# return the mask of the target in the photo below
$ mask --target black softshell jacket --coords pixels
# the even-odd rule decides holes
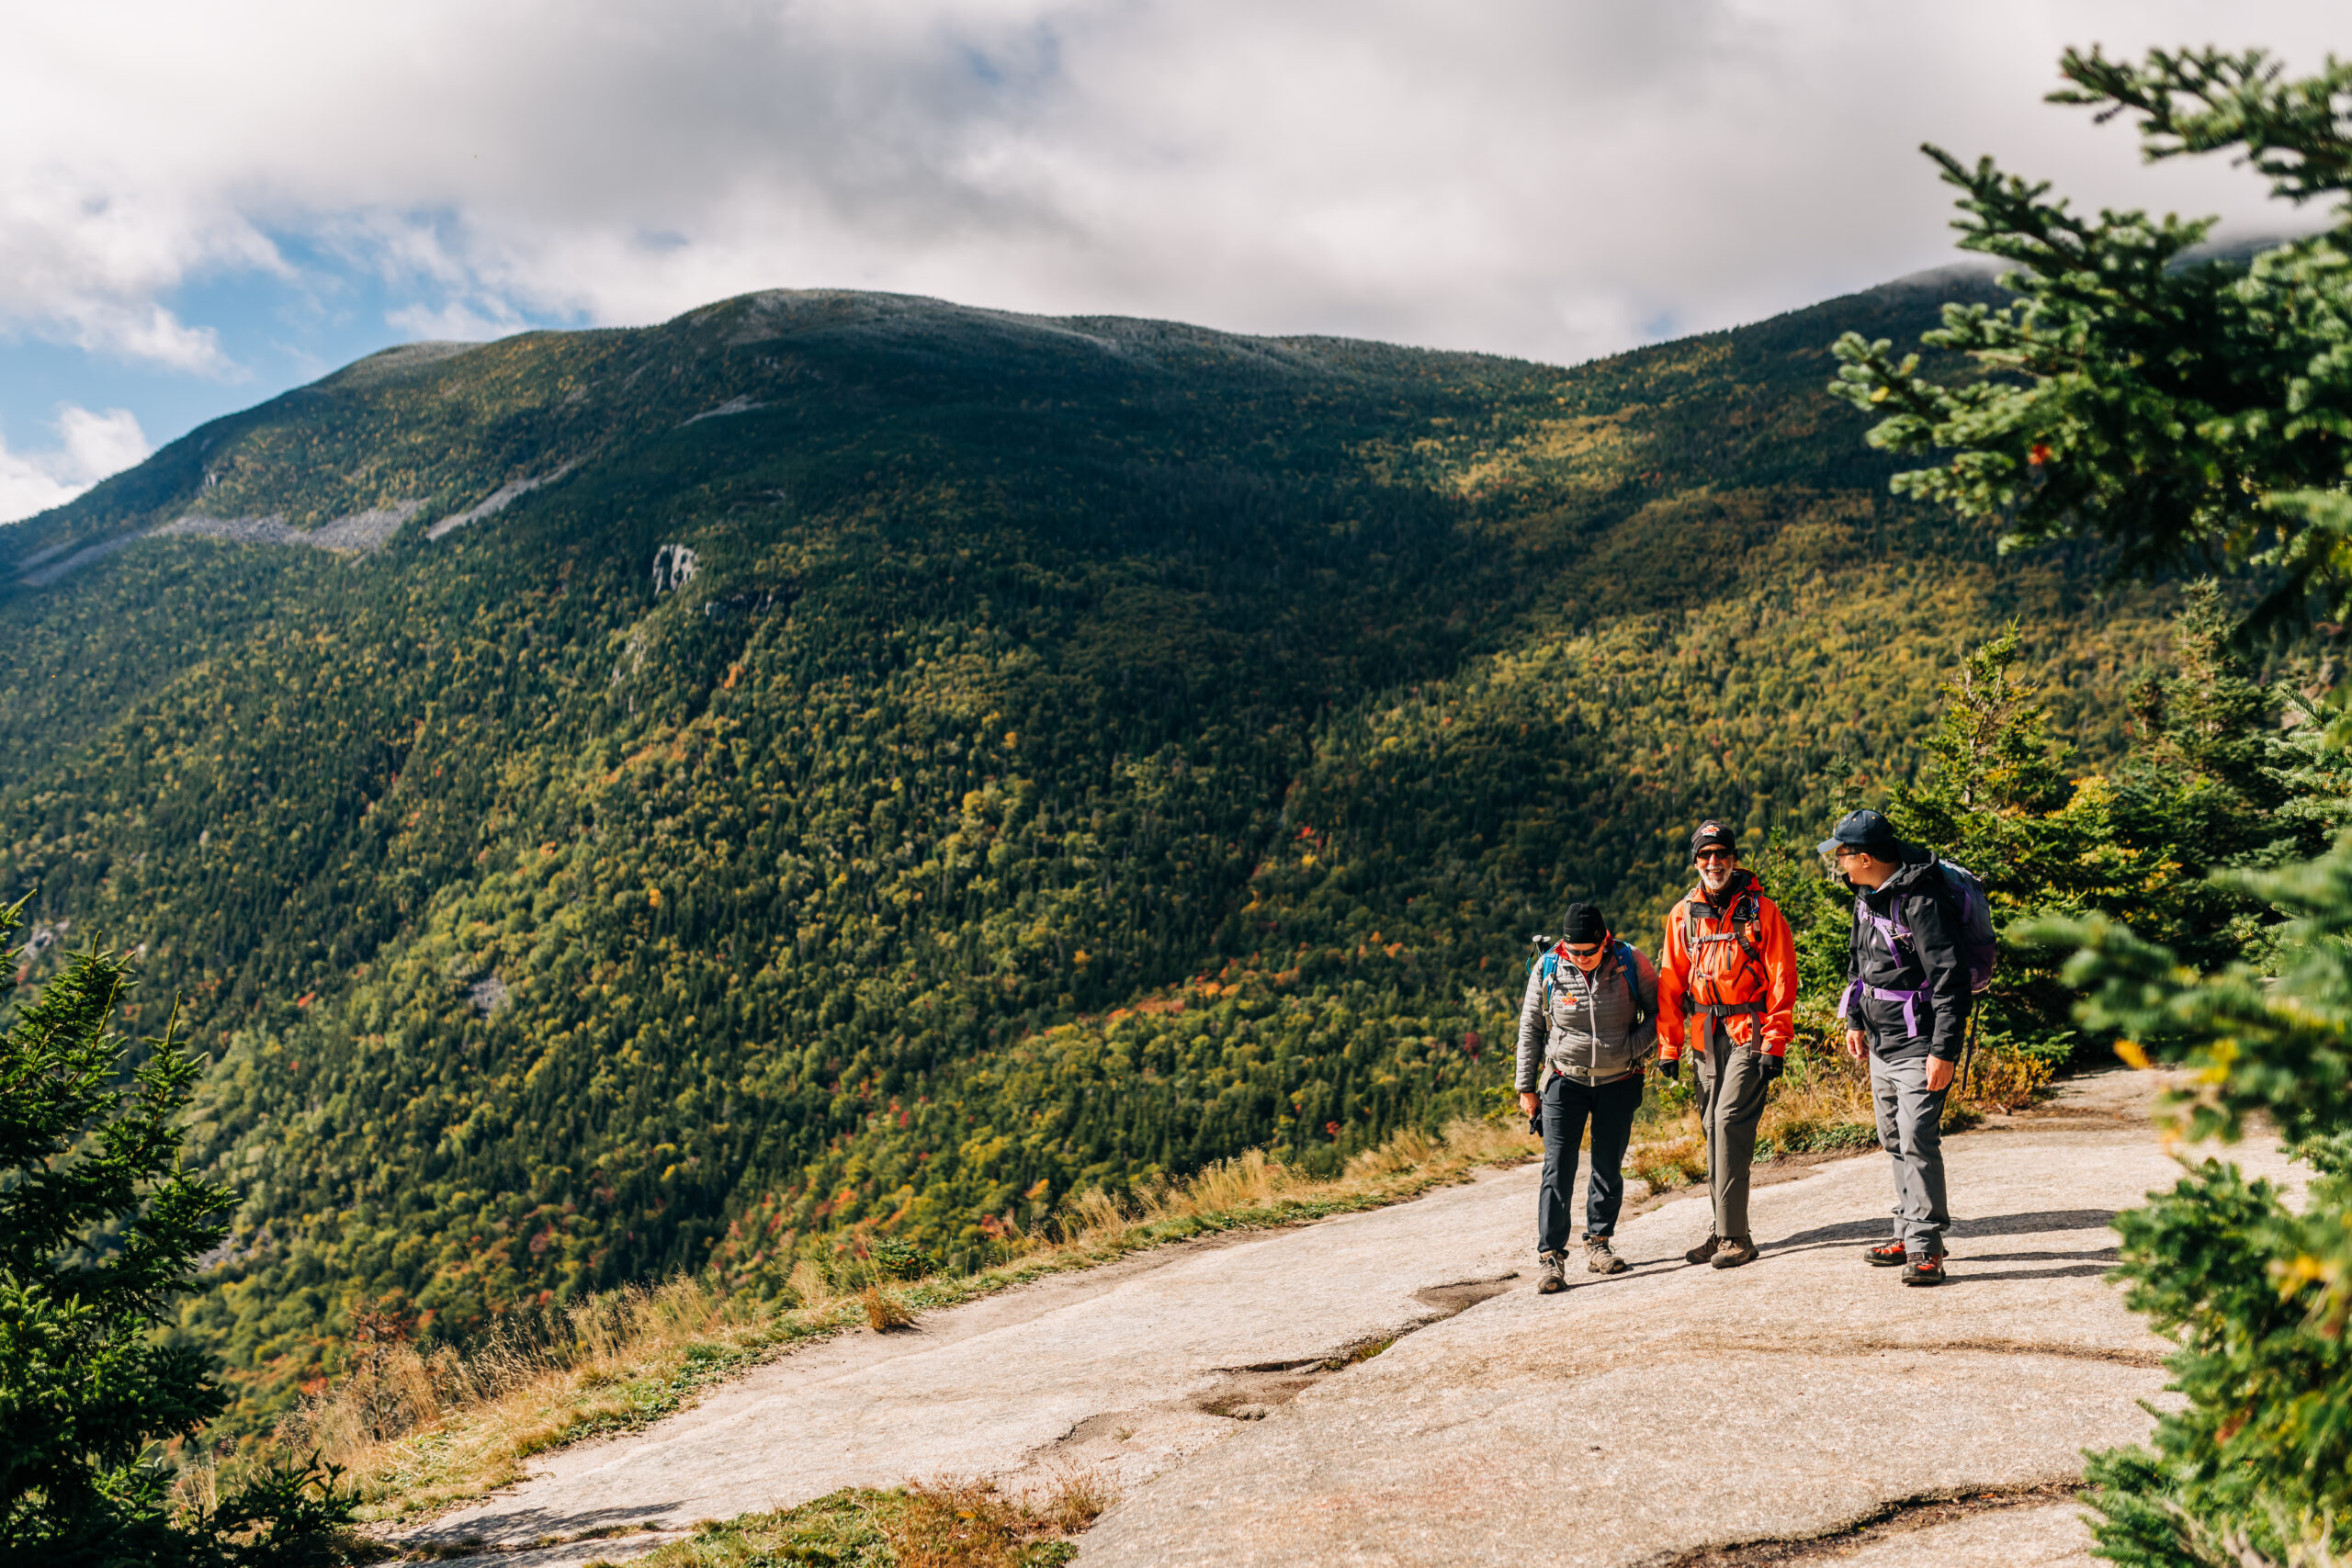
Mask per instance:
[[[1922,846],[1904,843],[1899,869],[1877,889],[1858,892],[1858,908],[1849,942],[1849,979],[1885,991],[1917,991],[1915,1015],[1929,1055],[1956,1061],[1961,1054],[1972,997],[1961,938],[1961,919],[1933,854]],[[1918,1047],[1909,1044],[1904,1001],[1855,994],[1849,1016],[1871,1035],[1878,1054],[1890,1057],[1917,1055]],[[1912,938],[1891,952],[1878,927],[1861,915],[1864,908],[1908,928]]]

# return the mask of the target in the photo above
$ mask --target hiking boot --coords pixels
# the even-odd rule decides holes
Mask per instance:
[[[1914,1255],[1904,1269],[1901,1279],[1905,1285],[1932,1286],[1945,1282],[1944,1253],[1937,1252]]]
[[[1564,1253],[1548,1251],[1540,1254],[1541,1275],[1538,1290],[1539,1293],[1555,1293],[1566,1289],[1564,1274]]]
[[[1599,1274],[1611,1275],[1625,1272],[1629,1267],[1624,1260],[1615,1254],[1608,1237],[1588,1237],[1586,1244],[1589,1271]]]
[[[1705,1241],[1686,1252],[1686,1261],[1694,1265],[1707,1263],[1716,1256],[1720,1244],[1720,1238],[1712,1234]]]
[[[1864,1257],[1871,1265],[1876,1267],[1892,1267],[1904,1265],[1906,1258],[1905,1245],[1899,1240],[1894,1240],[1866,1250]]]
[[[1717,1255],[1713,1259],[1713,1267],[1719,1269],[1737,1267],[1755,1259],[1759,1254],[1749,1237],[1742,1236],[1730,1238],[1724,1242]]]

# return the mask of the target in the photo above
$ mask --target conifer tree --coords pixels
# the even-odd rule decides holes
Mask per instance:
[[[1896,490],[2007,524],[2011,543],[2101,540],[2131,572],[2262,565],[2277,579],[2259,616],[2273,622],[2315,608],[2341,619],[2352,604],[2352,62],[2291,80],[2266,51],[2154,51],[2141,65],[2107,60],[2098,50],[2064,54],[2057,101],[2136,118],[2148,161],[2234,150],[2288,202],[2335,201],[2335,225],[2237,262],[2199,254],[2216,221],[2112,210],[2086,219],[2041,184],[1926,147],[1960,195],[1961,247],[2007,262],[2008,306],[1949,305],[1925,345],[1973,359],[1978,372],[1940,382],[1921,374],[1921,358],[1849,333],[1834,346],[1842,366],[1832,390],[1883,419],[1868,438],[1883,450],[1939,458],[1895,479]]]
[[[2136,65],[2095,51],[2066,53],[2059,101],[2136,117],[2148,159],[2235,150],[2287,201],[2335,200],[2335,225],[2235,264],[2192,254],[2212,225],[2122,211],[2081,219],[2039,185],[1927,149],[1961,192],[1962,246],[2014,263],[2009,307],[1951,306],[1926,345],[1973,357],[1977,374],[1939,383],[1884,342],[1841,339],[1838,393],[1887,417],[1871,433],[1874,446],[1937,460],[1895,480],[1897,489],[2008,525],[2012,541],[2101,540],[2125,570],[2158,574],[2186,566],[2263,572],[2268,592],[2252,618],[2278,628],[2352,604],[2352,64],[2292,80],[2265,52],[2156,51]],[[2094,1457],[2100,1554],[2131,1564],[2259,1565],[2342,1561],[2352,1543],[2352,836],[2320,859],[2274,872],[2223,872],[2222,885],[2290,918],[2274,934],[2273,976],[2243,962],[2200,976],[2176,953],[2106,916],[2044,921],[2030,938],[2075,949],[2064,977],[2089,994],[2078,1016],[2129,1059],[2187,1062],[2203,1069],[2196,1093],[2177,1108],[2194,1133],[2234,1136],[2248,1113],[2270,1116],[2318,1172],[2301,1213],[2233,1166],[2211,1160],[2120,1224],[2129,1300],[2183,1348],[2170,1364],[2186,1404],[2159,1417],[2154,1446]],[[2226,660],[2218,601],[2198,592],[2180,628],[2181,678],[2150,692],[2142,715],[2189,773],[2236,798],[2342,778],[2341,742],[2263,748],[2250,729],[2264,709]]]
[[[0,1036],[0,1557],[48,1564],[285,1564],[337,1562],[347,1506],[300,1471],[274,1471],[214,1511],[175,1521],[155,1445],[194,1433],[226,1404],[205,1353],[154,1338],[166,1305],[187,1289],[195,1258],[224,1237],[234,1195],[182,1169],[180,1120],[202,1066],[169,1025],[125,1082],[122,1041],[111,1029],[134,978],[126,954],[95,950],[75,953]],[[0,940],[20,924],[22,903],[0,911]]]

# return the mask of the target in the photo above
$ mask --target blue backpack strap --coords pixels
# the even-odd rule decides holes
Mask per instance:
[[[1629,943],[1621,939],[1614,943],[1614,953],[1638,1015],[1645,1019],[1655,1010],[1655,998],[1644,996],[1641,988],[1638,970],[1634,951]]]

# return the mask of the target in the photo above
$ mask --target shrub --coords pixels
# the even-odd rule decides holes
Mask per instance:
[[[2209,1158],[2146,1206],[2119,1218],[2128,1303],[2182,1347],[2169,1364],[2184,1404],[2159,1416],[2153,1446],[2098,1455],[2091,1469],[2102,1553],[2131,1564],[2324,1563],[2352,1552],[2352,1352],[2344,1333],[2352,1314],[2352,834],[2321,861],[2275,873],[2238,874],[2238,886],[2296,917],[2279,932],[2275,979],[2241,964],[2212,977],[2184,970],[2171,953],[2108,920],[2050,923],[2042,935],[2075,945],[2067,977],[2088,989],[2085,1023],[2125,1033],[2119,1053],[2142,1065],[2157,1058],[2199,1067],[2198,1083],[2173,1104],[2190,1137],[2236,1137],[2247,1114],[2261,1112],[2280,1129],[2316,1171],[2300,1213],[2268,1182],[2247,1179],[2234,1166]]]

